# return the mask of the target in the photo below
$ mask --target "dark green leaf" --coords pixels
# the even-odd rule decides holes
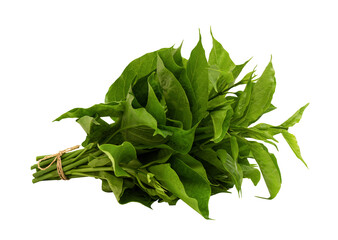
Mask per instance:
[[[166,116],[164,107],[162,105],[157,98],[150,84],[148,83],[148,96],[147,103],[145,107],[146,110],[156,119],[158,124],[165,125],[166,121]],[[151,78],[155,78],[155,73],[148,77]],[[149,82],[153,80],[149,79],[148,82]]]
[[[167,69],[165,67],[160,57],[158,57],[157,66],[157,73],[160,85],[163,91],[163,95],[168,108],[167,116],[172,119],[180,121],[183,123],[184,129],[190,129],[192,122],[192,116],[190,110],[190,105],[184,90],[178,81],[172,73]]]
[[[178,152],[183,154],[187,154],[190,150],[193,144],[195,132],[197,125],[196,126],[188,130],[186,130],[174,127],[166,126],[162,126],[163,129],[173,133],[169,136],[167,138],[166,146],[167,145],[172,149]]]
[[[114,101],[121,101],[125,100],[129,90],[136,78],[142,78],[150,74],[156,70],[157,64],[157,60],[158,52],[167,51],[171,51],[171,48],[165,48],[144,55],[136,59],[129,64],[125,69],[121,75],[110,87],[106,95],[105,100],[106,103]]]
[[[100,145],[99,148],[102,152],[106,154],[110,160],[111,160],[115,175],[118,177],[130,177],[130,175],[120,166],[121,162],[126,164],[133,160],[136,160],[137,158],[135,149],[132,144],[128,142],[124,142],[122,145],[116,146],[118,145],[106,144]]]
[[[88,116],[93,117],[96,115],[100,117],[104,117],[108,116],[109,117],[119,117],[123,113],[125,104],[124,102],[113,102],[111,103],[104,103],[93,105],[92,107],[88,108],[75,108],[63,114],[59,117],[54,120],[55,121],[59,121],[66,118],[80,118],[84,116]]]
[[[95,118],[87,116],[80,117],[77,121],[85,131],[87,134],[86,140],[82,143],[82,146],[86,146],[91,143],[99,143],[100,139],[104,139],[105,134],[106,134],[113,129],[115,124],[111,126],[99,117],[95,117]]]
[[[180,55],[175,49],[171,48],[170,51],[162,51],[158,52],[159,55],[164,64],[165,67],[178,79],[183,69],[184,68],[176,63],[177,62],[175,61],[181,62],[182,62],[182,57],[180,60]],[[174,57],[175,55],[176,61],[175,60]],[[176,56],[175,54],[176,52]]]
[[[209,214],[208,209],[208,202],[211,192],[209,184],[197,173],[188,166],[179,160],[172,163],[174,165],[172,169],[171,164],[162,164],[150,167],[149,171],[154,174],[156,179],[167,189],[182,200],[199,213],[207,219]]]
[[[172,161],[176,161],[176,159],[178,159],[182,161],[192,169],[196,172],[202,177],[203,177],[206,182],[209,182],[206,171],[202,163],[193,157],[188,154],[175,154],[172,159]]]

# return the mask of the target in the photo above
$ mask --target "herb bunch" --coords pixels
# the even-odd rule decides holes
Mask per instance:
[[[275,135],[282,134],[296,156],[306,165],[302,158],[295,136],[287,130],[299,121],[307,105],[301,108],[287,120],[278,126],[261,123],[252,126],[261,116],[277,108],[271,104],[276,85],[275,74],[271,60],[261,76],[257,77],[254,70],[246,74],[241,80],[236,80],[248,62],[238,65],[231,60],[228,53],[212,35],[213,47],[207,61],[200,37],[198,43],[187,60],[181,56],[181,46],[177,48],[165,48],[146,54],[130,63],[119,77],[111,86],[106,94],[105,101],[88,108],[75,108],[58,117],[55,121],[74,117],[88,135],[82,144],[83,149],[67,153],[62,156],[63,171],[68,178],[93,177],[102,180],[102,191],[113,192],[118,202],[122,204],[134,201],[149,207],[156,201],[175,205],[179,198],[207,219],[209,217],[208,202],[211,195],[228,191],[235,186],[240,195],[243,178],[248,178],[256,186],[262,175],[270,194],[269,199],[273,199],[281,188],[281,175],[276,158],[264,144],[271,144],[277,148]],[[31,168],[35,170],[33,182],[60,179],[55,164],[45,170],[40,170],[35,163]],[[41,167],[45,167],[51,163],[53,158],[40,163]],[[108,124],[102,117],[110,117],[114,123]],[[38,156],[38,160],[45,156]]]

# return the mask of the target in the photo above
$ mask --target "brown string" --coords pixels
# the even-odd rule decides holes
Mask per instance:
[[[61,179],[65,180],[69,180],[68,179],[65,175],[63,170],[62,165],[61,157],[63,154],[76,149],[80,147],[81,146],[78,145],[71,147],[64,150],[58,152],[58,153],[46,156],[38,161],[37,165],[40,170],[44,170],[48,169],[56,160],[56,163],[57,171]],[[51,157],[55,157],[53,161],[46,167],[44,168],[40,167],[40,162],[41,162],[50,158],[53,158]]]

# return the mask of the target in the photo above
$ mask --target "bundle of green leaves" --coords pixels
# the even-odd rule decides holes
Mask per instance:
[[[276,84],[275,73],[271,60],[260,77],[256,77],[255,70],[248,73],[238,82],[237,78],[247,63],[237,65],[231,60],[228,53],[212,35],[213,47],[207,61],[200,37],[198,44],[192,51],[189,60],[181,57],[181,48],[165,48],[146,54],[130,63],[119,77],[110,87],[105,98],[105,103],[100,103],[88,108],[75,108],[58,117],[56,121],[67,118],[75,118],[87,134],[82,149],[64,154],[62,158],[63,170],[68,178],[93,177],[102,180],[102,191],[113,192],[119,204],[135,201],[149,207],[155,201],[168,203],[173,206],[180,199],[207,219],[209,215],[208,204],[211,195],[228,191],[234,186],[240,195],[243,178],[248,178],[257,186],[262,174],[270,195],[268,199],[273,199],[281,188],[281,175],[276,158],[264,144],[270,144],[277,148],[275,134],[281,134],[299,159],[303,161],[295,136],[287,130],[299,121],[307,105],[301,108],[287,120],[278,126],[261,123],[252,126],[262,115],[276,109],[271,103]],[[33,182],[60,179],[55,164],[45,170],[40,170],[35,163],[31,168],[35,170]],[[53,159],[41,162],[41,167],[47,166]],[[105,122],[104,117],[111,117],[113,123]],[[40,155],[37,160],[45,157]]]

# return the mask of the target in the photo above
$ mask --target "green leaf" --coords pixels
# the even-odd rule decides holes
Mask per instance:
[[[143,170],[138,171],[137,176],[136,174],[137,181],[139,185],[142,189],[144,191],[150,196],[155,199],[160,198],[159,200],[162,200],[169,203],[170,204],[175,204],[178,198],[170,193],[169,192],[169,196],[166,192],[168,192],[163,187],[156,179],[153,174],[146,171],[147,170],[141,169]]]
[[[243,178],[249,178],[255,186],[259,183],[260,179],[260,171],[252,166],[250,165],[240,165],[242,169],[243,173]]]
[[[131,102],[133,101],[134,97],[130,95],[129,95],[126,106],[125,111],[122,117],[121,128],[124,129],[132,128],[140,126],[147,126],[155,130],[157,129],[157,122],[155,118],[149,113],[147,111],[145,108],[138,108],[136,109],[132,107]]]
[[[264,114],[272,111],[276,109],[278,109],[272,104],[270,104],[270,105],[266,111],[265,110]]]
[[[248,138],[251,138],[259,140],[268,140],[268,139],[278,142],[273,136],[274,136],[276,132],[271,130],[273,130],[273,128],[268,129],[266,130],[262,130],[258,128],[255,128],[257,125],[256,126],[251,128],[239,127],[233,127],[233,130],[238,131],[240,136]],[[280,130],[276,129],[278,133],[278,131]]]
[[[172,168],[170,164],[162,164],[154,166],[149,167],[149,171],[154,174],[156,179],[167,189],[175,195],[181,199],[187,204],[199,213],[205,218],[208,218],[209,214],[208,207],[208,203],[210,196],[211,192],[209,184],[197,173],[183,162],[181,160],[177,160],[172,162]]]
[[[217,169],[223,173],[226,173],[227,171],[225,167],[224,166],[223,162],[219,159],[217,154],[214,150],[210,149],[206,149],[204,150],[200,150],[195,153],[195,156],[203,161],[204,161],[213,166]],[[210,170],[209,168],[205,170]]]
[[[120,201],[120,199],[124,192],[126,188],[130,187],[130,184],[125,184],[125,179],[116,177],[114,174],[107,172],[101,171],[97,171],[99,172],[94,172],[82,173],[83,176],[93,177],[102,180],[102,190],[106,192],[113,192],[118,202]]]
[[[157,122],[155,118],[144,108],[138,108],[134,109],[130,103],[134,100],[132,95],[128,95],[127,100],[126,108],[121,120],[121,128],[120,130],[125,140],[135,145],[149,144],[150,145],[157,145],[165,142],[166,134],[157,127]]]
[[[150,74],[156,70],[157,64],[157,56],[159,52],[165,51],[171,51],[171,48],[164,48],[154,52],[148,53],[136,59],[129,64],[125,69],[121,75],[110,87],[106,95],[105,100],[106,103],[114,101],[123,101],[125,100],[129,90],[136,78],[140,79]]]
[[[153,199],[145,192],[137,186],[136,185],[132,188],[129,188],[125,189],[125,190],[119,201],[120,204],[125,204],[131,202],[137,202],[142,204],[147,207],[151,208],[152,203],[156,200]]]
[[[297,141],[296,137],[292,134],[287,131],[282,131],[282,134],[284,138],[298,159],[299,159],[303,162],[306,167],[308,167],[304,160],[303,159],[301,155],[300,148]]]
[[[147,104],[145,107],[145,108],[147,111],[149,113],[156,119],[158,124],[165,125],[166,121],[166,117],[165,110],[161,103],[160,103],[153,90],[149,82],[152,81],[151,78],[155,78],[155,73],[153,73],[153,74],[149,76],[148,85],[148,95]]]
[[[245,63],[238,65],[237,65],[233,68],[232,73],[234,80],[236,80],[239,75],[240,74],[242,70],[251,59],[250,57],[250,59],[245,62]]]
[[[174,48],[170,48],[170,51],[162,51],[158,52],[159,55],[164,64],[165,67],[177,78],[179,78],[181,73],[183,69],[183,67],[177,64],[176,61],[181,62],[182,62],[182,57],[181,60],[179,54]],[[175,62],[174,56],[175,55],[176,60]],[[176,51],[176,56],[175,54]]]
[[[241,186],[243,177],[243,173],[241,168],[240,166],[235,159],[230,156],[224,149],[220,149],[216,151],[217,153],[217,155],[222,162],[224,167],[230,174],[234,182],[239,195],[241,194]]]
[[[90,134],[95,126],[100,126],[100,124],[94,117],[84,116],[80,118],[77,121],[81,126],[87,134]],[[106,124],[108,125],[107,122]]]
[[[210,53],[209,58],[209,65],[214,65],[218,66],[220,70],[228,72],[232,72],[235,67],[236,66],[231,59],[228,52],[224,49],[222,45],[216,40],[211,31],[211,34],[213,42],[213,47]]]
[[[273,95],[276,87],[275,72],[272,65],[271,60],[270,62],[259,79],[257,81],[253,87],[249,104],[248,109],[245,115],[245,119],[244,117],[242,122],[241,120],[241,125],[247,126],[256,121],[265,113],[270,106]]]
[[[178,81],[173,74],[167,69],[165,67],[160,57],[158,57],[157,64],[157,74],[160,85],[163,91],[163,95],[168,108],[167,117],[176,120],[183,122],[184,129],[190,129],[192,121],[192,116],[190,110],[190,105],[184,90]]]
[[[162,130],[163,129],[172,133],[172,135],[166,137],[167,141],[165,144],[169,146],[172,149],[178,152],[183,154],[187,154],[190,151],[194,141],[195,132],[197,125],[194,126],[194,127],[188,130],[181,129],[176,127],[166,126],[162,126]]]
[[[99,146],[99,149],[108,156],[109,159],[111,160],[115,175],[118,177],[130,177],[130,175],[119,165],[122,163],[126,164],[133,160],[136,160],[137,158],[135,149],[132,144],[128,142],[124,142],[124,143],[120,145],[104,144]]]
[[[176,64],[183,67],[183,59],[181,54],[181,50],[183,43],[183,41],[180,46],[172,52],[174,60],[175,60]]]
[[[196,104],[192,106],[193,121],[192,124],[193,126],[205,117],[206,112],[207,108],[208,94],[208,86],[209,82],[208,77],[208,64],[207,60],[205,56],[205,51],[202,45],[201,40],[201,35],[199,41],[196,46],[192,51],[189,59],[187,65],[187,75],[193,89],[194,93],[196,97]]]
[[[229,128],[230,124],[231,117],[233,113],[233,111],[230,105],[228,105],[218,110],[213,110],[215,111],[210,112],[210,115],[212,120],[214,131],[214,136],[213,141],[216,143],[220,142],[225,136]]]
[[[176,161],[176,159],[178,159],[182,161],[188,166],[201,176],[207,182],[209,182],[206,171],[202,163],[190,155],[188,154],[176,154],[172,157],[172,161]]]
[[[123,179],[115,176],[114,175],[107,172],[99,172],[99,178],[106,180],[106,183],[107,181],[109,187],[114,194],[117,200],[118,201],[119,201],[121,196],[122,196],[124,190],[126,190],[123,187]]]
[[[253,85],[252,81],[250,80],[249,80],[242,94],[240,95],[237,106],[236,106],[234,114],[234,118],[241,118],[244,114],[250,102]]]
[[[93,105],[92,107],[88,108],[75,108],[63,114],[59,117],[54,120],[55,121],[59,121],[66,118],[80,118],[86,116],[93,117],[96,115],[100,117],[107,117],[105,116],[114,117],[120,117],[123,112],[125,103],[123,102],[114,102],[110,103],[104,103]]]
[[[84,116],[78,119],[77,120],[77,121],[81,126],[87,134],[86,139],[82,144],[84,147],[91,143],[99,143],[100,140],[104,139],[105,134],[106,134],[112,130],[115,126],[115,124],[110,125],[106,122],[97,116],[95,117]]]
[[[211,65],[208,69],[208,73],[209,81],[211,82],[214,89],[217,93],[220,93],[224,91],[230,84],[234,82],[234,79],[232,74],[230,71],[228,72],[220,70],[217,65]]]
[[[230,143],[231,147],[232,157],[234,160],[235,161],[237,161],[239,153],[239,148],[237,140],[238,139],[234,136],[230,136]]]
[[[253,155],[262,173],[264,180],[269,191],[270,195],[269,199],[273,199],[278,193],[280,189],[281,185],[281,177],[280,172],[278,166],[275,162],[275,159],[272,158],[270,154],[267,150],[262,144],[255,142],[249,142],[250,148]]]
[[[148,95],[148,77],[149,77],[153,74],[151,74],[148,76],[146,76],[137,80],[132,86],[131,89],[131,93],[134,97],[133,103],[132,103],[134,107],[137,106],[137,108],[141,107],[145,107],[147,103]],[[138,104],[135,104],[136,103]]]
[[[89,161],[88,165],[92,168],[106,166],[111,166],[112,164],[111,160],[106,156],[101,156],[103,157],[95,157],[93,160]]]
[[[230,99],[226,99],[225,96],[226,95],[220,95],[208,101],[208,111],[211,111],[218,108],[225,107],[226,105],[230,105],[234,103],[234,100]]]
[[[197,95],[196,97],[194,90],[190,81],[187,74],[187,70],[185,69],[182,70],[181,75],[178,79],[178,80],[180,83],[185,92],[189,102],[190,108],[191,113],[193,118],[196,114],[197,109],[198,111]]]
[[[300,121],[304,111],[309,104],[309,103],[299,109],[296,113],[291,116],[291,117],[279,126],[283,127],[288,128],[293,126]]]
[[[159,149],[156,151],[146,152],[146,153],[138,155],[139,162],[140,161],[143,165],[139,168],[146,168],[152,165],[164,163],[166,163],[172,155],[173,153],[173,151],[169,149]]]

